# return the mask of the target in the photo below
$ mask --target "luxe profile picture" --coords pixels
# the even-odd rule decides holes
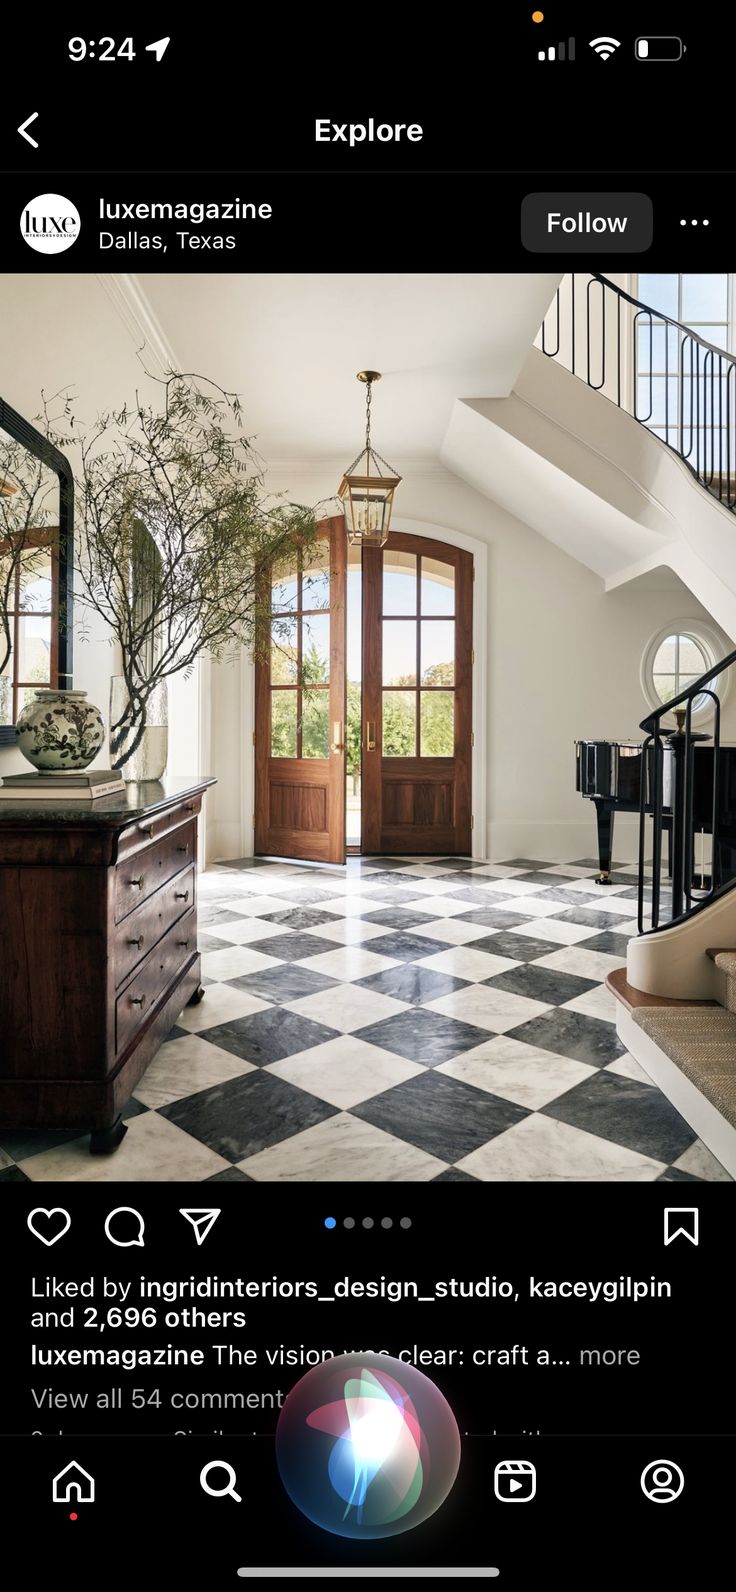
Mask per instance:
[[[58,254],[70,248],[79,236],[81,222],[79,213],[75,205],[64,196],[54,193],[47,193],[36,197],[24,206],[20,221],[21,233],[25,242],[36,251],[48,255]]]

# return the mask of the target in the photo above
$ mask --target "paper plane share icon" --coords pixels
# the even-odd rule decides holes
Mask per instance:
[[[201,1246],[209,1234],[221,1212],[220,1208],[180,1208],[180,1213],[192,1226],[198,1247]]]

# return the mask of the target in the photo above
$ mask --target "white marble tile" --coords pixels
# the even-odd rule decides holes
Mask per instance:
[[[672,1165],[679,1170],[684,1171],[708,1181],[729,1181],[733,1180],[728,1172],[705,1145],[700,1140],[696,1140]]]
[[[279,911],[284,910],[287,904],[283,898],[275,894],[253,896],[224,904],[227,910],[237,911],[243,917],[258,917]],[[227,937],[225,932],[229,925],[225,923],[216,927]],[[210,926],[203,922],[200,926],[210,932]],[[215,925],[211,925],[214,932]]]
[[[614,932],[628,937],[637,936],[639,932],[637,918],[633,918],[616,923]]]
[[[484,1181],[654,1181],[665,1168],[663,1163],[548,1117],[536,1114],[527,1117],[457,1163],[461,1169]]]
[[[435,920],[428,924],[418,924],[415,930],[408,930],[425,938],[434,939],[452,945],[460,946],[483,937],[491,931],[478,924],[461,921],[454,917]]]
[[[598,985],[560,1006],[559,1010],[570,1010],[614,1024],[616,1020],[617,1010],[617,1001],[603,985]]]
[[[215,952],[203,952],[202,957],[202,974],[219,982],[279,965],[279,959],[243,946],[234,945]]]
[[[583,926],[549,917],[544,917],[521,923],[512,931],[516,934],[525,934],[534,939],[543,940],[569,945],[575,944],[589,938],[597,931],[588,926]]]
[[[546,900],[539,896],[529,895],[510,899],[508,909],[537,919],[541,918],[554,917],[566,910],[564,902],[553,900]],[[589,928],[585,932],[589,934],[595,932]],[[498,902],[495,907],[499,909]]]
[[[414,1063],[353,1036],[345,1036],[268,1066],[268,1071],[343,1110],[347,1110],[361,1102],[418,1074],[426,1069]]]
[[[176,1025],[194,1033],[253,1014],[264,1009],[270,1004],[252,994],[224,984],[215,984],[206,986],[204,999],[197,1005],[185,1007]]]
[[[606,1066],[605,1071],[639,1082],[643,1082],[654,1086],[653,1081],[636,1060],[628,1052]]]
[[[541,1015],[550,1008],[544,1003],[497,988],[489,988],[477,983],[425,1004],[424,1011],[434,1011],[467,1023],[501,1034]]]
[[[537,960],[535,965],[553,970],[603,982],[609,974],[625,965],[625,961],[620,957],[586,949],[584,945],[578,945],[553,952]]]
[[[407,1009],[407,1003],[348,983],[330,988],[286,1004],[289,1010],[346,1034],[383,1020]]]
[[[230,1163],[156,1112],[146,1112],[128,1121],[128,1131],[119,1148],[110,1156],[92,1156],[89,1152],[89,1140],[86,1136],[33,1156],[23,1163],[23,1170],[33,1182],[75,1181],[104,1183],[200,1181],[226,1169]]]
[[[517,961],[488,952],[475,950],[472,946],[458,945],[437,953],[421,958],[416,965],[438,972],[473,981],[480,981],[511,970],[519,965]],[[483,927],[476,925],[477,932],[476,939],[483,935]]]
[[[511,877],[504,879],[499,879],[498,884],[492,886],[493,889],[516,898],[520,898],[526,895],[534,895],[539,893],[541,887],[538,882],[534,882],[517,877]]]
[[[516,1040],[507,1034],[498,1036],[440,1065],[434,1071],[446,1073],[462,1081],[532,1110],[537,1110],[595,1073],[597,1069],[580,1062],[555,1054]]]
[[[248,916],[239,921],[211,925],[202,925],[202,932],[224,940],[236,945],[254,945],[284,933],[284,925],[266,922],[256,917]]]
[[[353,944],[313,956],[301,961],[298,965],[344,982],[350,982],[397,965],[396,960],[370,951],[359,944]]]
[[[253,1064],[191,1033],[163,1044],[134,1090],[135,1097],[152,1110],[253,1070]]]
[[[429,1181],[446,1168],[446,1163],[346,1113],[341,1113],[239,1163],[239,1168],[258,1181],[300,1182],[311,1181],[335,1183]]]

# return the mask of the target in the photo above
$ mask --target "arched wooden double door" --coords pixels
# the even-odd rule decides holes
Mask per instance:
[[[402,533],[392,533],[384,549],[363,548],[361,565],[351,561],[351,580],[359,576],[358,608],[350,607],[350,631],[362,622],[362,678],[358,693],[351,684],[351,713],[359,702],[360,726],[348,726],[346,695],[347,553],[343,519],[324,521],[319,561],[275,579],[272,586],[273,638],[270,657],[257,663],[255,852],[338,863],[344,859],[346,742],[354,748],[357,731],[361,747],[361,850],[369,854],[468,854],[471,849],[472,674],[472,555],[451,545]],[[353,632],[350,651],[357,656]]]

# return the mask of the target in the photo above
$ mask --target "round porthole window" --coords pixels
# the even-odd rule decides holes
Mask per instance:
[[[642,684],[645,697],[653,709],[675,700],[700,677],[706,674],[729,650],[725,638],[721,638],[717,631],[698,622],[677,622],[659,631],[652,639],[642,659]],[[705,691],[696,697],[693,706],[693,717],[707,717],[713,710],[712,699]],[[716,677],[709,684],[723,700],[726,681]]]

